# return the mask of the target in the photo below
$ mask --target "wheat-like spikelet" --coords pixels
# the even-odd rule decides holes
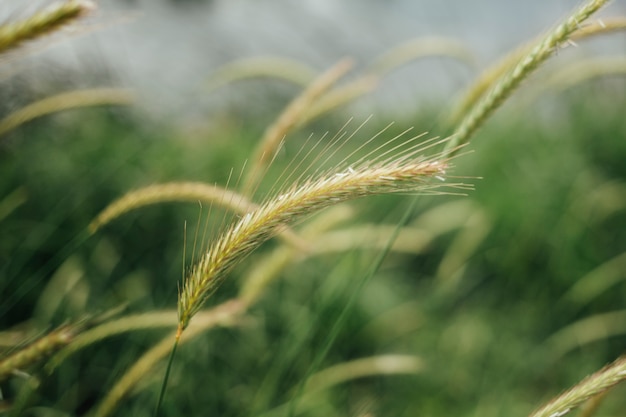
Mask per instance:
[[[606,24],[601,21],[591,23],[581,28],[580,24],[605,4],[609,0],[592,0],[583,6],[562,24],[542,38],[519,47],[482,73],[452,112],[449,118],[449,123],[457,123],[465,116],[457,130],[457,135],[461,135],[461,139],[451,142],[451,146],[464,142],[483,121],[508,97],[524,78],[544,61],[568,39],[577,40],[590,36],[623,29],[625,25],[623,19],[609,20]],[[489,94],[485,92],[493,86]]]
[[[467,142],[469,138],[502,103],[505,99],[509,97],[522,81],[542,63],[553,54],[560,45],[567,41],[571,34],[579,29],[579,25],[604,5],[609,0],[592,0],[587,2],[561,24],[551,31],[537,44],[525,54],[516,66],[508,73],[498,80],[491,90],[483,96],[477,104],[472,107],[456,129],[452,138],[447,145],[447,150]]]
[[[30,104],[10,114],[0,121],[0,136],[26,122],[41,116],[52,113],[75,108],[104,105],[126,105],[131,104],[134,98],[132,93],[128,90],[124,89],[110,88],[100,88],[96,89],[90,89],[67,92],[48,97]]]
[[[317,78],[298,96],[287,106],[274,123],[269,126],[265,131],[252,157],[252,166],[246,179],[243,185],[243,193],[248,196],[254,189],[259,178],[275,153],[284,138],[297,124],[303,115],[317,99],[325,93],[333,84],[350,70],[353,64],[351,59],[344,59],[339,62]]]
[[[442,181],[448,167],[448,160],[433,158],[418,158],[416,155],[424,151],[424,146],[410,148],[398,153],[395,147],[390,149],[370,161],[363,158],[354,165],[340,172],[335,170],[293,185],[242,218],[223,233],[193,268],[184,283],[179,298],[179,329],[181,333],[187,326],[191,318],[200,308],[209,295],[214,291],[229,269],[277,232],[280,228],[323,208],[345,201],[369,195],[402,192],[422,192],[439,187],[443,182],[436,184],[432,181],[435,177]],[[427,147],[434,146],[441,142],[431,142]]]
[[[21,21],[4,24],[0,26],[0,54],[19,47],[26,42],[48,35],[73,22],[95,8],[95,4],[91,1],[87,0],[71,0],[60,3],[56,3],[47,8],[40,11]]]
[[[515,65],[520,61],[523,56],[529,52],[532,47],[538,40],[533,41],[535,42],[525,43],[512,51],[492,66],[481,73],[478,78],[470,87],[455,107],[451,112],[448,118],[448,123],[457,123],[461,118],[482,96],[489,87]],[[603,20],[598,20],[593,22],[589,22],[572,33],[569,39],[575,42],[594,36],[609,33],[626,29],[626,18],[619,17]]]
[[[569,390],[558,396],[542,407],[530,415],[530,417],[560,417],[565,415],[578,406],[589,399],[601,393],[606,391],[615,385],[626,379],[626,357],[622,357],[594,374],[586,378]]]
[[[518,62],[533,47],[529,44],[525,43],[510,52],[490,67],[480,73],[476,79],[453,107],[446,117],[446,124],[453,125],[461,121],[462,117],[472,108],[492,85]]]
[[[259,258],[256,262],[249,265],[239,292],[239,299],[249,305],[258,300],[266,287],[277,278],[286,266],[294,262],[295,259],[301,259],[312,253],[308,251],[299,255],[305,255],[299,257],[293,248],[282,245],[274,249],[270,254]],[[348,205],[337,205],[310,221],[303,227],[299,231],[298,235],[307,240],[314,239],[320,234],[352,216],[353,212]]]
[[[49,333],[33,343],[21,349],[7,357],[0,360],[0,382],[4,381],[14,373],[20,371],[37,362],[56,350],[67,345],[72,340],[78,329],[76,326],[69,325],[65,325]]]

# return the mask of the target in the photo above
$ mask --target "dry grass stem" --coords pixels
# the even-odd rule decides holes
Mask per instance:
[[[235,61],[224,66],[215,71],[208,80],[208,90],[214,90],[224,85],[237,81],[252,78],[266,77],[280,79],[303,87],[309,84],[316,76],[315,70],[297,61],[278,57],[256,57]]]
[[[581,27],[571,35],[571,40],[576,41],[593,36],[619,31],[626,30],[626,17],[614,17],[610,18],[589,22]]]
[[[390,250],[401,253],[421,253],[435,238],[459,228],[465,229],[475,227],[475,223],[467,221],[478,216],[485,216],[481,208],[465,198],[438,205],[432,209],[425,212],[410,225],[401,229]],[[363,249],[385,247],[397,226],[370,224],[362,224],[356,226],[324,233],[311,242],[311,251],[305,256],[313,256],[333,252],[340,252],[356,248]]]
[[[424,368],[423,361],[419,358],[414,356],[408,355],[386,354],[353,360],[335,365],[325,369],[311,376],[305,386],[305,391],[308,393],[325,389],[342,383],[348,381],[369,376],[401,374],[415,374],[421,372]]]
[[[116,218],[128,212],[146,206],[166,202],[204,202],[220,206],[238,213],[245,213],[254,210],[257,206],[242,195],[215,185],[196,182],[175,182],[153,185],[129,192],[108,206],[90,223],[89,228],[92,233]]]
[[[597,57],[575,62],[563,68],[556,71],[534,89],[544,91],[548,88],[559,90],[564,90],[571,87],[592,79],[615,75],[626,76],[626,57],[622,56],[618,56],[610,57],[607,56],[603,57]]]
[[[39,361],[53,352],[65,346],[72,341],[78,329],[77,326],[65,325],[49,333],[33,343],[0,360],[0,382],[5,380],[15,373],[21,371]]]
[[[544,406],[530,415],[530,417],[560,417],[565,415],[584,402],[593,397],[606,391],[617,384],[626,379],[626,357],[623,357],[583,380],[574,387],[555,398]]]
[[[351,59],[344,59],[318,77],[297,97],[288,105],[275,122],[266,129],[252,157],[252,165],[243,187],[243,194],[249,195],[254,189],[265,168],[279,147],[286,135],[295,127],[302,116],[318,98],[324,94],[327,90],[352,68],[353,64]]]
[[[108,392],[106,396],[95,410],[94,417],[103,417],[111,415],[121,400],[129,394],[138,384],[155,370],[155,365],[169,354],[172,348],[172,339],[179,331],[168,335],[155,345],[138,360],[117,382]],[[182,344],[188,342],[208,329],[220,325],[230,325],[236,322],[238,316],[246,310],[246,304],[236,300],[230,300],[208,311],[200,313],[194,322],[180,338],[179,343]]]
[[[590,417],[594,416],[602,404],[608,393],[608,390],[589,399],[586,404],[582,407],[581,411],[578,417]]]
[[[535,83],[523,100],[523,105],[529,106],[549,91],[559,93],[583,83],[596,79],[614,76],[626,76],[626,57],[619,56],[607,57],[596,57],[571,63],[570,65],[555,70],[540,81]]]
[[[537,40],[523,44],[508,54],[489,68],[481,73],[476,81],[470,87],[459,102],[452,111],[447,122],[453,124],[457,124],[476,104],[483,96],[485,92],[518,63],[521,63],[525,56],[531,52],[533,46],[542,41],[540,37]],[[570,22],[575,26],[569,37],[573,41],[577,41],[591,36],[603,34],[626,29],[626,19],[622,18],[616,18],[604,21],[600,20],[588,23],[583,26],[577,26],[587,17],[572,21]],[[551,48],[554,50],[559,47],[568,38],[566,37],[559,41]],[[593,13],[607,1],[596,2],[591,7],[598,7],[590,13]],[[557,34],[555,29],[551,34]],[[550,35],[549,33],[548,37],[542,38],[547,40]],[[544,52],[550,54],[550,50]],[[598,5],[596,3],[603,3]]]
[[[17,48],[21,46],[26,42],[40,38],[50,34],[74,22],[95,8],[95,4],[91,1],[87,0],[69,0],[64,2],[54,4],[49,7],[42,10],[23,20],[11,23],[7,23],[0,26],[0,54]]]
[[[132,92],[126,89],[106,88],[101,88],[97,89],[91,89],[68,92],[51,96],[30,104],[10,114],[0,121],[0,136],[26,122],[41,116],[70,109],[92,106],[109,105],[128,105],[132,103],[134,99]]]
[[[157,311],[123,317],[104,323],[86,331],[75,337],[70,344],[61,350],[51,358],[46,367],[49,372],[51,372],[71,355],[88,346],[109,337],[132,331],[169,327],[174,327],[178,324],[177,313],[174,309],[169,311]]]
[[[594,342],[614,336],[626,334],[626,310],[622,310],[593,315],[582,319],[564,327],[556,332],[546,341],[546,345],[551,353],[553,360],[561,357],[573,350]]]
[[[366,72],[380,77],[394,69],[418,59],[435,56],[442,56],[454,58],[471,65],[474,65],[474,56],[463,43],[453,39],[441,37],[426,37],[412,40],[397,46],[391,49],[375,59]]]
[[[339,230],[332,231],[324,234],[315,239],[312,243],[312,255],[318,255],[343,252],[355,249],[382,249],[387,245],[389,240],[396,230],[397,226],[387,225],[363,224],[357,226]],[[434,238],[433,234],[425,230],[413,227],[404,227],[399,232],[390,250],[392,252],[417,254],[422,252]]]
[[[370,75],[366,75],[333,90],[323,95],[306,110],[297,122],[297,126],[303,126],[309,123],[313,120],[341,106],[351,102],[357,98],[369,93],[378,87],[378,77]]]
[[[626,251],[600,265],[577,280],[567,293],[563,296],[563,300],[581,306],[586,305],[594,299],[607,291],[612,287],[624,281],[625,277],[624,272],[626,269]]]
[[[132,191],[123,196],[106,207],[89,225],[89,229],[92,234],[116,218],[130,211],[149,205],[168,202],[203,202],[222,207],[240,214],[245,214],[259,207],[242,195],[215,185],[196,182],[174,182],[154,185]],[[286,229],[280,232],[280,237],[289,244],[303,251],[309,250],[308,244],[299,237],[290,229]]]
[[[258,209],[247,214],[223,233],[194,267],[184,283],[179,298],[179,316],[181,333],[187,326],[192,316],[199,310],[206,299],[217,287],[226,274],[232,267],[273,235],[282,227],[324,208],[345,201],[369,195],[402,192],[423,192],[441,187],[448,165],[448,161],[435,158],[420,158],[416,155],[424,151],[424,147],[416,146],[390,157],[396,147],[388,150],[369,162],[370,154],[354,165],[340,172],[335,170],[293,185],[262,205]],[[427,147],[435,146],[441,142],[431,142]],[[455,187],[463,184],[447,184]]]
[[[315,119],[376,89],[381,77],[390,71],[413,60],[430,56],[438,55],[451,56],[467,62],[472,62],[472,56],[463,45],[456,41],[444,38],[437,38],[433,37],[414,40],[392,49],[375,60],[366,71],[364,75],[345,85],[332,90],[320,97],[301,118],[298,122],[298,126],[303,126]]]
[[[471,136],[502,103],[507,98],[512,94],[522,81],[557,50],[563,43],[567,41],[571,34],[580,28],[580,24],[603,6],[609,0],[592,0],[587,2],[553,30],[524,55],[520,61],[505,75],[498,80],[488,93],[483,96],[468,112],[455,131],[451,140],[447,145],[448,150],[467,142]]]
[[[486,213],[481,210],[477,209],[468,217],[460,230],[448,246],[443,257],[440,262],[436,274],[436,280],[438,285],[444,285],[448,290],[456,287],[459,281],[466,264],[477,251],[484,240],[491,231],[491,223]]]
[[[388,354],[358,359],[338,364],[325,369],[311,376],[305,387],[305,391],[298,401],[295,413],[300,415],[306,410],[319,405],[319,401],[315,401],[320,392],[339,384],[356,379],[371,376],[386,375],[419,374],[424,368],[423,360],[415,356]],[[264,417],[284,416],[289,414],[288,408],[291,404],[286,403],[260,415]]]

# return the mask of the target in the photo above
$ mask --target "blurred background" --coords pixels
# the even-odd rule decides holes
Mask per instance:
[[[203,333],[178,350],[163,410],[164,415],[217,415],[494,416],[523,415],[625,352],[626,340],[626,81],[624,71],[578,79],[584,63],[625,60],[626,36],[622,30],[567,45],[537,71],[473,138],[467,153],[455,161],[454,174],[475,185],[466,195],[376,197],[324,212],[297,227],[316,248],[313,254],[289,253],[258,300],[242,317]],[[350,117],[355,128],[372,113],[358,140],[367,140],[393,121],[389,138],[411,126],[439,137],[453,132],[452,113],[474,79],[499,58],[554,26],[580,3],[573,1],[294,1],[110,0],[97,3],[97,10],[73,26],[4,56],[0,65],[0,118],[6,118],[31,103],[69,91],[98,88],[132,90],[133,104],[92,106],[47,114],[3,131],[0,141],[0,342],[4,355],[61,324],[91,319],[123,305],[113,321],[138,313],[168,311],[174,318],[185,244],[190,264],[193,228],[208,212],[196,203],[166,203],[129,212],[89,236],[85,228],[103,208],[132,189],[173,181],[197,181],[222,185],[249,160],[264,131],[304,86],[272,76],[229,79],[224,67],[244,59],[275,57],[302,65],[306,81],[348,56],[356,63],[336,89],[371,73],[378,60],[395,47],[417,39],[449,48],[386,70],[352,100],[293,130],[272,169],[285,169],[309,136],[338,132]],[[40,383],[36,390],[23,377],[0,381],[6,410],[19,403],[27,416],[83,415],[95,411],[128,369],[176,325],[136,330],[104,338],[73,354],[50,373],[37,366],[25,370]],[[112,414],[151,416],[165,368],[162,359],[117,404]],[[232,298],[284,246],[279,240],[269,242],[236,269],[207,305],[208,309]],[[51,2],[0,1],[0,22],[19,21]],[[623,416],[625,387],[618,387],[607,396],[594,416]],[[409,207],[412,213],[397,242],[377,269],[374,262]],[[614,1],[591,20],[624,16],[625,2]],[[343,366],[365,358],[387,359],[386,365],[358,362],[366,371]],[[257,200],[273,185],[262,183]]]
[[[205,120],[228,104],[249,104],[251,96],[260,103],[267,98],[267,87],[258,98],[259,85],[241,85],[209,95],[202,88],[210,74],[225,64],[244,58],[263,56],[276,56],[292,59],[321,71],[346,56],[354,58],[360,68],[366,67],[382,54],[392,48],[417,38],[432,37],[449,38],[461,42],[472,56],[464,63],[448,57],[436,56],[398,68],[386,77],[364,110],[409,114],[432,99],[449,104],[479,70],[522,43],[552,27],[580,3],[575,1],[530,1],[519,3],[483,0],[470,3],[459,0],[431,1],[292,1],[284,0],[264,2],[183,0],[157,1],[110,0],[98,3],[98,12],[94,18],[66,34],[50,48],[32,57],[35,63],[19,70],[35,71],[40,82],[61,76],[84,79],[88,73],[109,77],[117,84],[140,90],[141,108],[178,121],[188,122],[189,117]],[[560,62],[595,53],[621,53],[624,48],[624,35],[619,33],[591,41],[588,48],[563,54]],[[5,19],[52,2],[34,1],[27,6],[5,0],[2,5]],[[626,6],[621,2],[615,1],[599,13],[598,17],[622,15]],[[286,95],[293,93],[280,84],[271,84],[270,93]]]

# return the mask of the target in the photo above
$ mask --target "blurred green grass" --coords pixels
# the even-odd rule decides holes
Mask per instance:
[[[416,375],[380,376],[356,380],[317,394],[304,415],[522,415],[624,352],[626,323],[618,335],[578,347],[573,340],[569,350],[557,352],[545,341],[557,331],[588,316],[623,309],[626,292],[623,270],[612,287],[587,299],[564,297],[568,291],[590,272],[626,251],[626,123],[619,109],[626,108],[625,94],[596,94],[604,86],[590,83],[554,98],[559,110],[553,120],[542,120],[544,109],[512,103],[479,133],[470,147],[473,152],[456,160],[455,175],[471,177],[476,189],[467,196],[420,196],[414,219],[419,226],[421,214],[433,209],[427,228],[449,220],[436,207],[467,199],[475,209],[455,213],[469,218],[464,226],[439,234],[420,254],[391,254],[358,297],[321,367],[375,354],[399,353],[418,356],[426,367]],[[144,208],[115,220],[92,237],[82,235],[92,218],[109,203],[131,189],[164,181],[193,180],[224,184],[231,168],[240,168],[267,121],[223,122],[221,128],[187,137],[172,127],[146,124],[121,112],[90,108],[61,119],[53,117],[30,122],[0,142],[0,205],[15,191],[26,200],[0,220],[0,253],[1,329],[28,322],[37,331],[126,303],[131,313],[174,307],[181,270],[184,221],[191,230],[200,213],[195,204],[166,204]],[[328,332],[372,263],[372,250],[357,250],[312,258],[288,267],[237,327],[215,329],[179,350],[162,415],[258,415],[286,403],[326,342]],[[35,403],[79,416],[99,401],[121,374],[165,332],[150,329],[104,340],[70,358],[39,388]],[[395,225],[412,196],[365,199],[354,206],[359,220]],[[163,369],[145,376],[145,386],[119,406],[118,415],[151,415]],[[235,295],[244,264],[212,299],[212,306]],[[625,406],[622,388],[617,388],[598,415],[615,415]],[[431,112],[397,124],[429,129],[433,125]],[[272,241],[246,262],[253,263],[276,245]],[[1,387],[9,399],[20,385],[14,382]],[[477,212],[483,217],[483,229],[469,222]],[[378,130],[374,121],[364,139]],[[453,254],[465,254],[455,264]],[[455,268],[441,272],[444,263]],[[334,130],[332,119],[326,129]]]

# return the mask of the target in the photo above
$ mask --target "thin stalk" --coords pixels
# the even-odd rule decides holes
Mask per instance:
[[[149,205],[172,202],[204,202],[230,210],[242,215],[254,210],[259,207],[242,195],[218,186],[199,182],[174,182],[170,183],[157,184],[131,191],[113,202],[103,209],[89,225],[89,232],[94,233],[102,227],[123,214]],[[303,251],[308,250],[308,245],[290,229],[286,229],[280,232],[280,237],[291,245]]]
[[[316,76],[315,70],[297,61],[279,57],[266,56],[238,60],[225,65],[216,70],[210,77],[207,83],[208,90],[211,91],[228,84],[238,81],[253,78],[265,77],[279,79],[285,81],[304,87],[310,83]]]
[[[382,76],[406,64],[416,60],[429,57],[440,56],[448,57],[456,59],[470,65],[474,65],[475,60],[473,55],[468,49],[464,43],[452,38],[438,37],[421,37],[409,41],[396,46],[386,51],[372,62],[365,71],[373,75]]]
[[[174,343],[172,347],[170,355],[167,363],[166,370],[155,409],[154,413],[154,417],[158,417],[160,408],[165,395],[171,369],[175,355],[180,339],[180,333],[177,332]]]
[[[108,390],[106,396],[90,415],[97,417],[105,417],[111,415],[117,406],[137,385],[145,376],[154,370],[158,363],[172,351],[172,338],[177,336],[180,332],[176,331],[165,336],[160,342],[153,346],[127,370],[125,374]],[[186,332],[180,335],[180,341],[181,345],[198,336],[208,329],[220,325],[232,325],[246,309],[247,305],[238,300],[234,299],[218,305],[210,310],[199,313],[198,319],[191,324]]]
[[[3,135],[28,121],[45,115],[70,109],[94,106],[109,105],[128,105],[132,103],[134,99],[131,91],[125,89],[113,88],[98,88],[94,89],[79,90],[61,93],[53,96],[48,97],[30,104],[10,114],[0,121],[0,135]]]

